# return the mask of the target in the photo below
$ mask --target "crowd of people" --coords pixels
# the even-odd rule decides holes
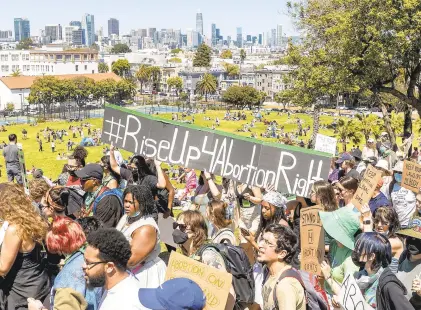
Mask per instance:
[[[186,167],[167,166],[156,160],[136,154],[125,160],[115,146],[105,147],[99,163],[86,163],[88,151],[82,146],[76,146],[55,181],[45,178],[41,170],[33,168],[26,195],[15,133],[9,135],[9,143],[3,150],[9,183],[0,184],[0,309],[94,309],[204,309],[207,295],[195,282],[186,278],[177,278],[165,281],[170,252],[175,251],[232,275],[232,282],[225,309],[273,310],[340,309],[342,284],[349,273],[354,277],[366,304],[378,310],[421,309],[421,193],[411,191],[402,186],[403,160],[419,161],[418,151],[392,145],[386,132],[377,140],[370,138],[361,151],[357,146],[333,159],[327,179],[313,182],[308,197],[295,197],[288,199],[271,185],[261,188]],[[301,270],[300,214],[303,209],[318,205],[321,209],[319,215],[324,232],[324,260],[320,265],[321,277]],[[370,200],[359,209],[351,202],[370,164],[382,175]],[[277,123],[268,123],[268,132],[277,131]],[[172,232],[171,240],[163,239],[163,230]],[[60,138],[56,131],[47,133],[54,140]],[[70,130],[75,135],[79,130],[73,126]]]

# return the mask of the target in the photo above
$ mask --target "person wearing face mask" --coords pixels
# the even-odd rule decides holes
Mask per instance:
[[[402,282],[398,280],[396,276],[389,267],[391,260],[391,246],[386,236],[375,232],[367,232],[358,236],[352,256],[353,262],[362,268],[355,276],[356,281],[367,303],[372,307],[379,310],[409,310],[413,308],[409,301],[405,298],[406,290]]]
[[[361,213],[363,217],[363,231],[368,232],[375,231],[386,236],[391,244],[392,256],[391,262],[389,268],[395,273],[398,271],[399,260],[404,249],[403,243],[400,237],[398,237],[397,232],[400,228],[398,217],[394,209],[387,206],[385,207],[381,207],[376,210],[374,218],[373,219],[372,214],[367,204],[361,208]]]
[[[409,223],[408,228],[396,232],[401,236],[406,237],[405,246],[405,250],[401,258],[398,270],[397,276],[400,281],[402,281],[408,292],[407,297],[416,309],[421,309],[421,296],[417,293],[418,289],[413,290],[413,285],[419,282],[419,277],[421,270],[421,217],[414,217]]]
[[[347,153],[343,153],[340,158],[335,162],[340,165],[344,172],[346,177],[352,177],[358,180],[360,180],[360,174],[356,169],[356,163],[354,157]]]
[[[385,159],[380,159],[375,166],[375,168],[381,171],[383,184],[380,190],[386,197],[389,200],[391,200],[389,189],[390,188],[390,184],[393,180],[393,176],[391,171],[390,170],[391,166],[390,168],[388,161],[384,160]]]
[[[403,166],[403,162],[399,160],[396,164],[393,169],[394,175],[394,181],[391,183],[390,188],[391,198],[393,207],[398,215],[400,224],[402,228],[406,228],[416,208],[416,201],[415,194],[411,191],[401,186],[402,178]]]
[[[125,190],[123,196],[125,214],[120,220],[116,228],[123,233],[131,245],[131,256],[128,262],[128,266],[138,279],[142,288],[155,288],[159,286],[164,282],[166,269],[165,263],[158,257],[160,250],[159,228],[152,216],[154,211],[154,201],[152,193],[148,187],[141,185],[130,185]]]

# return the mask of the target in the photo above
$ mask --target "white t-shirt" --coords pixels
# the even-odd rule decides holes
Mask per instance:
[[[104,291],[98,310],[114,310],[118,309],[131,310],[144,310],[149,308],[143,307],[139,300],[138,294],[139,288],[139,282],[131,273],[129,276],[109,290]]]
[[[391,196],[393,207],[398,215],[399,220],[400,224],[404,227],[408,225],[410,219],[414,213],[416,206],[416,198],[415,194],[411,191],[405,188],[401,187],[398,191],[392,191]]]

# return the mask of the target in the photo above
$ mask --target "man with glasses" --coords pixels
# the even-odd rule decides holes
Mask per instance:
[[[89,233],[87,240],[87,247],[84,254],[84,258],[85,262],[83,267],[88,285],[92,287],[103,287],[104,291],[98,310],[114,310],[119,309],[130,310],[145,309],[138,300],[139,282],[134,275],[129,273],[126,269],[127,264],[131,256],[131,248],[129,243],[122,233],[112,228],[105,228]]]
[[[261,263],[266,265],[269,272],[269,276],[264,284],[262,291],[263,299],[263,310],[281,309],[286,310],[306,310],[305,290],[297,279],[289,274],[293,272],[299,277],[298,273],[292,269],[291,264],[293,258],[296,252],[298,244],[296,235],[290,228],[277,224],[272,224],[265,229],[263,235],[259,243],[259,248],[257,260]]]

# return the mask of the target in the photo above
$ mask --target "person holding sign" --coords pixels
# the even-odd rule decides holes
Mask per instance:
[[[416,201],[415,194],[411,191],[401,186],[402,178],[403,166],[403,162],[399,160],[396,164],[393,169],[394,173],[394,180],[391,184],[391,198],[393,206],[398,215],[400,224],[402,228],[406,228],[416,208]]]
[[[340,197],[341,201],[340,207],[346,207],[352,209],[350,210],[355,210],[355,212],[359,212],[351,202],[354,196],[354,195],[358,188],[358,180],[352,177],[348,177],[346,176],[342,178],[341,178],[339,182],[334,185],[339,189],[341,193]]]

